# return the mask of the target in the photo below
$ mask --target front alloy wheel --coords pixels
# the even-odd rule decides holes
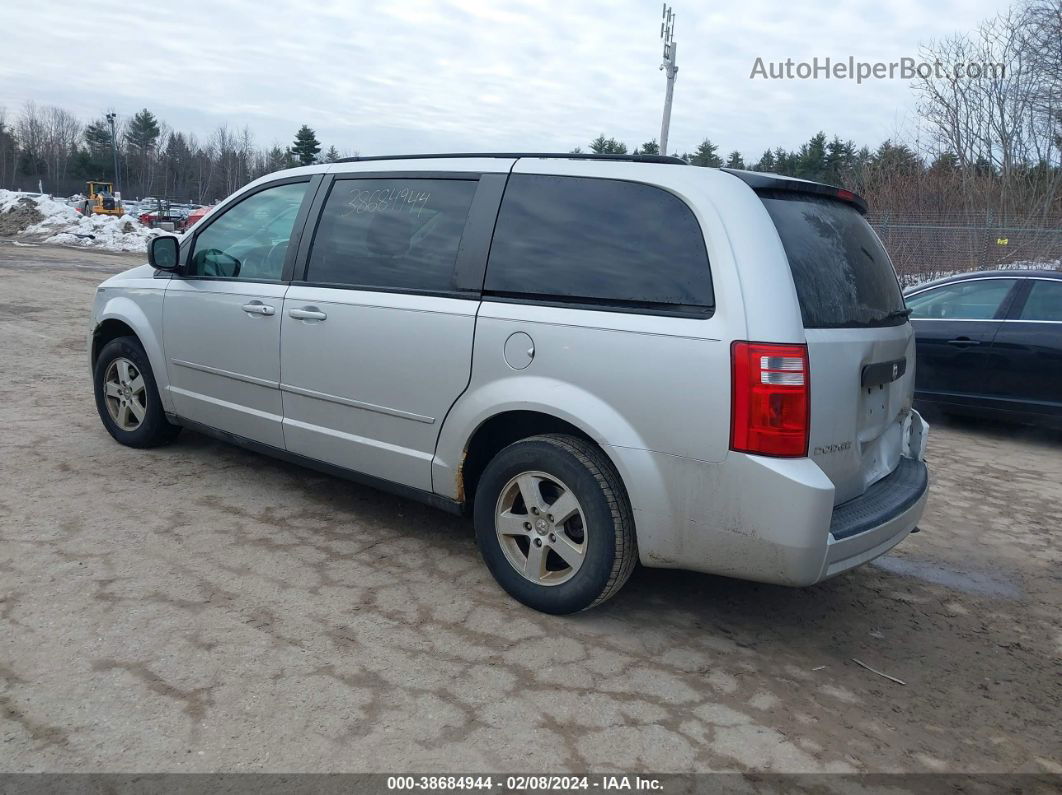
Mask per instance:
[[[115,338],[104,345],[94,364],[93,377],[96,407],[104,426],[114,439],[124,445],[141,448],[159,445],[171,441],[181,428],[168,422],[158,392],[158,388],[147,355],[138,339],[128,336]]]
[[[104,394],[107,410],[112,420],[122,431],[134,431],[139,428],[145,417],[147,410],[147,401],[146,384],[143,376],[132,361],[124,357],[119,357],[109,362],[104,379]]]

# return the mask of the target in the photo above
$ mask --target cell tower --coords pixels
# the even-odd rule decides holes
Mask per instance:
[[[676,43],[673,36],[676,16],[673,12],[671,7],[664,2],[660,35],[663,42],[663,62],[660,67],[666,74],[666,93],[661,126],[660,141],[660,155],[666,155],[674,85],[678,69],[676,62]]]

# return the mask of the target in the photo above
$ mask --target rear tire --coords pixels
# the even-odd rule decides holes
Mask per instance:
[[[172,424],[166,418],[148,357],[141,344],[135,337],[128,336],[114,339],[105,345],[98,357],[94,369],[94,390],[97,409],[104,426],[114,439],[124,445],[137,448],[147,448],[169,443],[180,432],[180,427]]]
[[[638,557],[631,509],[619,475],[603,452],[587,440],[568,435],[548,434],[523,439],[503,449],[487,465],[475,490],[474,515],[477,539],[484,560],[499,585],[515,599],[539,611],[552,614],[569,614],[601,604],[616,593],[631,575]]]

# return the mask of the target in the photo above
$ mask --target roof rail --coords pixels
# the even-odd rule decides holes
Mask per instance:
[[[563,153],[550,153],[511,152],[507,153],[425,153],[398,155],[357,156],[341,158],[335,162],[341,163],[350,162],[389,160],[452,158],[504,158],[508,159],[529,158],[574,159],[586,159],[688,165],[685,160],[677,157],[657,155],[627,154]]]

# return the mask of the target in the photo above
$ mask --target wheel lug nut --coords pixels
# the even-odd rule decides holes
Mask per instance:
[[[534,538],[534,543],[536,547],[541,547],[542,545],[542,539],[540,538]]]
[[[525,522],[523,527],[527,530],[531,530],[532,526],[530,522]]]
[[[547,515],[547,519],[549,522],[553,522],[555,520],[554,519],[552,514],[548,514],[550,515]]]
[[[551,543],[556,542],[557,538],[555,534],[554,533],[550,533],[549,535],[549,539]]]
[[[537,515],[539,514],[539,509],[536,507],[532,507],[531,510],[532,514]]]

